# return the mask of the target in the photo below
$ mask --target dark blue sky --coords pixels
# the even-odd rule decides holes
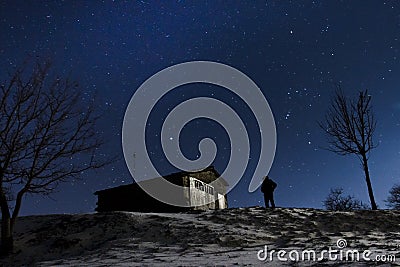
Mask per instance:
[[[129,100],[141,83],[155,73],[170,65],[193,60],[210,60],[230,65],[244,72],[258,84],[270,104],[276,120],[278,139],[276,156],[270,174],[277,183],[276,200],[278,206],[291,207],[322,207],[322,202],[332,187],[343,187],[345,191],[368,203],[368,197],[362,170],[356,158],[352,156],[343,157],[321,149],[326,143],[326,138],[317,125],[317,121],[322,119],[334,90],[333,83],[340,83],[346,94],[353,96],[361,89],[369,89],[378,122],[375,139],[379,145],[370,158],[371,176],[378,205],[383,208],[390,186],[400,181],[400,142],[398,138],[400,127],[400,66],[399,62],[400,36],[400,3],[396,1],[168,1],[164,2],[140,1],[1,1],[0,6],[0,49],[1,77],[16,64],[20,64],[28,54],[51,57],[58,72],[71,75],[77,80],[86,97],[91,97],[97,92],[100,101],[99,108],[107,113],[98,125],[99,133],[110,142],[102,151],[105,155],[117,154],[122,156],[121,131],[123,116]],[[22,210],[22,214],[74,212],[94,211],[96,200],[93,191],[132,182],[129,172],[122,157],[120,161],[97,172],[84,174],[82,180],[61,185],[51,199],[38,196],[26,196]],[[221,92],[212,86],[196,84],[176,89],[158,104],[152,114],[153,123],[149,130],[149,147],[153,152],[153,161],[160,171],[166,173],[174,171],[163,156],[159,141],[155,138],[168,109],[188,98],[211,95],[229,104],[237,111],[251,131],[255,121],[243,103],[227,92]],[[219,149],[215,165],[222,172],[230,153],[226,134],[217,124],[203,120],[186,127],[182,134],[182,150],[188,157],[196,158],[198,141],[207,135],[215,139]],[[247,190],[254,164],[251,160],[246,174],[238,185],[228,196],[230,206],[246,206],[263,204],[260,191],[250,194]],[[251,132],[251,145],[255,147],[251,158],[256,157],[258,141],[256,132]]]

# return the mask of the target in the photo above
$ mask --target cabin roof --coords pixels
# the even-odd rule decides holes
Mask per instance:
[[[163,178],[174,184],[180,185],[180,180],[183,176],[187,175],[200,173],[208,171],[212,171],[215,175],[216,177],[220,177],[222,182],[225,186],[229,186],[225,179],[222,178],[218,172],[214,167],[215,166],[210,166],[206,168],[201,170],[187,171],[182,171],[174,173],[168,174],[170,175],[163,176]],[[100,190],[95,192],[94,194],[97,195],[100,193],[117,190],[132,189],[136,188],[137,187],[137,183],[135,182],[127,185],[123,185],[106,189]],[[159,177],[150,179],[149,180],[157,179],[161,178]]]

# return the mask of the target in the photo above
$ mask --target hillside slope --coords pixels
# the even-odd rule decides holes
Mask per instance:
[[[108,266],[112,265],[123,266],[250,266],[271,264],[269,257],[263,261],[257,258],[264,256],[263,252],[257,253],[267,245],[267,251],[283,249],[287,252],[284,257],[289,261],[284,262],[278,259],[277,254],[273,254],[272,265],[279,266],[285,265],[293,266],[294,262],[289,260],[296,256],[295,249],[300,255],[304,249],[312,249],[319,253],[323,250],[337,249],[337,239],[345,239],[348,245],[341,250],[356,249],[362,252],[368,249],[374,253],[368,258],[373,259],[376,255],[397,256],[395,261],[387,266],[400,264],[399,246],[400,242],[400,212],[384,211],[331,212],[311,209],[279,208],[273,211],[257,207],[191,213],[140,213],[120,212],[68,215],[54,215],[21,217],[17,223],[15,236],[16,244],[15,254],[8,258],[0,260],[0,265],[9,266],[27,265],[44,266]],[[296,265],[353,265],[365,266],[366,262],[358,263],[351,261],[329,260],[326,254],[322,261],[298,261]],[[377,262],[367,262],[376,265]]]

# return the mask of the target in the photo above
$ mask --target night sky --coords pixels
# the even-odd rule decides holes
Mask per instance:
[[[98,134],[109,141],[100,153],[121,156],[119,161],[96,172],[85,173],[80,181],[72,181],[59,186],[58,191],[48,197],[28,196],[23,201],[22,214],[92,212],[96,206],[95,190],[131,183],[132,179],[122,155],[121,132],[124,113],[130,99],[138,87],[153,74],[171,65],[194,60],[208,60],[227,64],[245,73],[259,86],[269,103],[275,117],[278,141],[275,160],[269,175],[278,183],[275,202],[282,207],[305,207],[322,208],[322,202],[332,187],[343,187],[345,192],[369,204],[363,172],[355,156],[340,156],[323,149],[327,144],[326,137],[316,123],[323,118],[334,90],[334,83],[340,83],[347,96],[356,96],[358,90],[368,89],[371,95],[378,125],[375,134],[375,141],[380,145],[372,152],[370,160],[371,177],[377,203],[383,209],[391,185],[400,182],[400,89],[400,1],[173,1],[153,2],[145,1],[1,1],[0,6],[0,46],[1,80],[6,79],[6,72],[22,62],[29,55],[52,58],[56,72],[71,76],[78,81],[85,98],[98,97],[99,107],[105,114],[98,126]],[[227,195],[230,207],[263,205],[261,192],[248,193],[248,187],[254,167],[260,137],[254,118],[242,101],[228,91],[204,84],[193,84],[176,88],[158,103],[150,116],[151,122],[147,130],[148,144],[152,160],[160,172],[166,174],[176,171],[167,161],[162,152],[160,136],[162,121],[173,107],[185,100],[200,96],[214,97],[230,105],[241,117],[248,128],[252,150],[248,168],[242,181]],[[221,173],[230,157],[229,139],[221,126],[209,120],[199,119],[183,128],[181,148],[186,157],[194,159],[198,156],[197,144],[204,137],[214,138],[219,151],[214,164]]]

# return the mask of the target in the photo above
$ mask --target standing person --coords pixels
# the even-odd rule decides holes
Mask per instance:
[[[271,203],[271,208],[274,209],[275,207],[274,199],[273,197],[273,193],[275,189],[277,186],[278,185],[267,176],[266,177],[265,175],[264,180],[261,186],[261,192],[263,192],[264,196],[265,204],[266,208],[269,208],[269,203]]]

